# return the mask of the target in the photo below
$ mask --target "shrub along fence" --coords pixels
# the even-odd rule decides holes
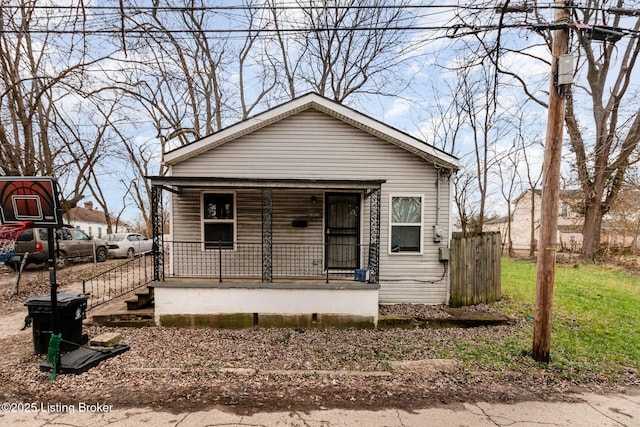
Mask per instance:
[[[501,240],[499,232],[489,232],[487,233],[453,233],[451,244],[450,276],[451,285],[450,307],[458,307],[496,301],[501,299]]]

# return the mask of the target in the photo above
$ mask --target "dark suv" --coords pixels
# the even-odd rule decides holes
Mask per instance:
[[[94,259],[99,262],[104,262],[107,258],[108,251],[106,242],[98,239],[93,239],[81,230],[66,226],[56,230],[58,251],[56,255],[56,267],[61,268],[66,266],[70,260],[78,260],[84,258]],[[5,262],[12,268],[17,269],[25,254],[28,253],[26,264],[37,264],[46,263],[48,258],[48,228],[34,228],[23,231],[16,241],[14,260]]]

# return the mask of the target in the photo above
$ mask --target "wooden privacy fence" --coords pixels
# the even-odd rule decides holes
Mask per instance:
[[[453,233],[451,244],[451,251],[450,268],[451,288],[450,307],[457,307],[492,302],[501,299],[501,240],[499,232],[491,232],[487,233]]]

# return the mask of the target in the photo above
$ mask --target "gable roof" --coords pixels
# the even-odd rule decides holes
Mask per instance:
[[[311,109],[315,109],[399,147],[441,167],[452,170],[458,170],[458,162],[457,158],[404,132],[398,130],[364,114],[315,93],[309,93],[207,136],[186,145],[165,153],[164,162],[170,166],[193,157],[233,140],[303,111]]]
[[[565,202],[575,203],[580,201],[583,196],[582,190],[576,189],[561,189],[559,192],[559,199]],[[516,204],[526,195],[530,194],[532,190],[530,188],[525,190],[519,195],[514,199],[513,203]],[[535,195],[541,197],[542,195],[542,189],[535,188],[533,191]]]
[[[104,212],[96,209],[76,206],[77,207],[70,208],[64,219],[70,222],[80,222],[91,223],[101,225],[107,225],[106,216]],[[111,221],[115,227],[116,223],[119,227],[130,227],[132,226],[110,215]]]
[[[76,207],[70,208],[67,214],[69,221],[78,221],[90,223],[102,224],[106,224],[106,218],[105,213],[99,210],[86,208],[77,206]]]

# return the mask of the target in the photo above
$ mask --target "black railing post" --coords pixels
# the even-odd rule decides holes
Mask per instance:
[[[151,209],[152,219],[152,232],[153,244],[152,249],[154,261],[154,281],[164,281],[164,269],[163,236],[164,232],[163,225],[163,213],[162,188],[153,184],[152,189],[152,205]]]
[[[219,283],[222,283],[222,242],[220,239],[218,242],[218,247],[219,267]]]
[[[146,253],[142,256],[144,256],[144,283],[148,283],[147,263],[147,255]]]
[[[273,281],[273,191],[269,188],[262,189],[262,220],[261,237],[262,249],[261,253],[262,263],[262,281],[269,283]]]
[[[380,228],[381,220],[380,216],[381,212],[381,191],[379,187],[370,192],[370,222],[369,245],[368,267],[369,271],[369,281],[372,283],[379,283],[379,268],[380,246]]]
[[[327,260],[326,265],[326,284],[330,283],[329,282],[329,264]],[[329,239],[327,237],[327,243],[324,244],[324,250],[325,256],[328,256],[328,241]]]

